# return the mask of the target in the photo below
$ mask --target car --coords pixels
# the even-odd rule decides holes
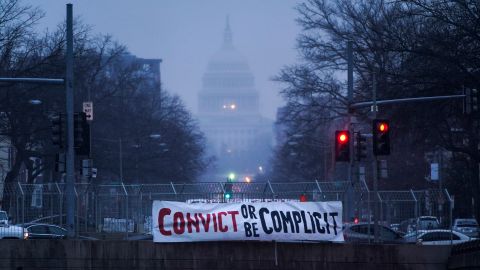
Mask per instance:
[[[398,231],[403,233],[406,234],[410,233],[416,230],[416,219],[412,218],[405,220],[400,223],[399,226]]]
[[[396,223],[392,224],[390,224],[390,228],[395,231],[397,231],[395,232],[399,231],[400,224]]]
[[[29,237],[28,233],[23,227],[19,226],[11,225],[9,224],[9,220],[7,212],[3,211],[0,211],[0,239],[26,239]]]
[[[454,223],[452,227],[452,230],[462,233],[470,237],[478,238],[479,236],[479,226],[477,220],[474,218],[458,218],[460,219],[455,219]]]
[[[440,228],[440,224],[438,218],[434,216],[422,216],[417,218],[416,223],[417,224],[416,227],[418,230],[429,230],[438,229]]]
[[[435,229],[433,230],[419,230],[415,232],[405,235],[404,240],[405,243],[414,243],[422,245],[443,245],[458,244],[469,241],[473,240],[475,238],[471,238],[461,233],[455,231],[440,229]]]
[[[345,242],[358,243],[374,243],[374,223],[358,223],[356,224],[346,224],[344,230],[344,236]],[[386,226],[379,224],[379,240],[384,243],[402,243],[403,241],[402,235],[399,233],[394,231]]]
[[[65,239],[67,236],[67,230],[59,226],[50,224],[44,224],[35,223],[31,224],[25,224],[24,227],[27,231],[29,236],[29,239]]]

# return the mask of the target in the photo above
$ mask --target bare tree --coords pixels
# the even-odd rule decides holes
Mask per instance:
[[[464,86],[471,87],[478,85],[478,24],[478,4],[474,1],[382,1],[336,1],[308,0],[298,6],[299,17],[298,21],[304,30],[298,39],[298,49],[302,57],[302,63],[283,69],[278,79],[286,84],[282,92],[287,102],[287,116],[281,122],[289,127],[290,133],[306,130],[325,129],[334,119],[346,114],[346,84],[343,80],[346,68],[346,45],[348,40],[353,42],[355,79],[354,96],[356,101],[371,100],[372,74],[377,76],[377,98],[382,99],[453,94],[459,94]],[[406,181],[390,182],[390,186],[412,187],[422,182],[426,167],[425,153],[439,147],[467,157],[475,163],[479,161],[478,138],[474,118],[462,116],[461,102],[443,101],[430,103],[392,105],[380,107],[380,117],[389,117],[395,127],[392,132],[394,155],[389,157],[391,174]],[[354,111],[360,120],[367,120],[367,111],[361,109]],[[461,134],[456,133],[451,130],[460,130]],[[458,143],[465,141],[469,144]]]
[[[128,52],[125,47],[115,42],[111,36],[93,35],[91,28],[76,19],[74,23],[75,95],[75,111],[81,111],[82,101],[89,99],[95,103],[96,119],[92,125],[93,137],[117,140],[119,136],[130,143],[137,145],[144,144],[141,152],[128,146],[124,151],[128,181],[134,178],[129,167],[135,162],[138,171],[144,172],[149,181],[193,180],[205,166],[203,138],[195,122],[178,97],[171,96],[161,88],[159,82],[154,81],[142,68]],[[40,173],[53,170],[55,153],[60,151],[51,144],[50,117],[65,110],[64,91],[59,87],[36,85],[10,84],[1,84],[0,89],[0,134],[10,139],[15,154],[13,165],[6,178],[6,182],[15,182],[24,166],[29,172],[28,182],[32,182]],[[55,31],[39,34],[31,27],[44,15],[39,9],[23,5],[13,0],[1,0],[0,5],[0,75],[6,77],[64,77],[65,31],[65,24],[60,24]],[[114,151],[107,151],[112,147],[105,143],[100,144],[93,142],[93,157],[107,175],[119,171],[111,166],[118,157],[118,145],[113,145]],[[163,143],[141,141],[153,133],[160,133]],[[43,160],[42,166],[34,166],[32,158],[38,158]],[[41,105],[34,106],[29,103],[30,99],[38,99],[42,101]],[[60,175],[54,175],[54,180],[60,180]],[[164,152],[166,143],[169,153]]]

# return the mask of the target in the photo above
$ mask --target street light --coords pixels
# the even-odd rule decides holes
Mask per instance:
[[[42,104],[42,101],[37,99],[32,99],[28,101],[30,102],[29,103],[32,105],[38,105]]]
[[[323,164],[324,178],[326,179],[328,178],[327,167],[327,152],[332,146],[325,143],[323,143],[319,140],[313,140],[313,143],[311,138],[307,141],[304,140],[304,135],[300,133],[296,133],[291,135],[287,137],[286,143],[290,148],[290,156],[295,157],[299,155],[298,152],[305,151],[305,147],[316,149],[315,148],[323,149]]]
[[[152,139],[157,139],[161,138],[161,135],[159,134],[151,134],[148,136]]]

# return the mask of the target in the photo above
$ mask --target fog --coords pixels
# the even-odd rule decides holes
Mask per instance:
[[[298,1],[290,0],[244,0],[240,1],[220,0],[212,0],[198,1],[194,0],[130,1],[109,0],[103,1],[67,1],[51,0],[35,1],[31,0],[24,2],[38,7],[45,11],[45,16],[36,27],[41,31],[46,28],[52,29],[65,18],[65,4],[71,2],[74,10],[74,16],[91,26],[94,33],[110,34],[119,42],[127,46],[131,53],[142,58],[162,58],[161,74],[164,89],[181,96],[188,108],[195,114],[197,113],[197,94],[201,87],[201,79],[210,58],[221,46],[226,17],[229,16],[235,47],[248,59],[251,71],[255,77],[255,85],[260,94],[260,111],[262,115],[273,120],[278,106],[283,102],[278,94],[281,85],[270,79],[279,72],[282,66],[294,63],[296,59],[295,40],[300,30],[295,21],[297,15],[294,7]]]

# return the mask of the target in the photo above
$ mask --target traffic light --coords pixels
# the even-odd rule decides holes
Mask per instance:
[[[372,127],[373,141],[373,151],[374,155],[378,156],[385,155],[389,155],[390,153],[390,140],[389,133],[390,131],[389,120],[375,119],[374,118]]]
[[[474,88],[465,88],[464,95],[465,93],[464,106],[464,113],[467,114],[471,114],[475,116],[480,116],[479,104],[479,100],[480,98],[478,89]]]
[[[307,202],[308,200],[308,198],[306,194],[301,194],[299,199],[301,203],[302,202]]]
[[[87,121],[86,114],[82,112],[80,113],[74,113],[74,146],[77,154],[82,155],[89,156],[90,152],[90,132],[89,125]]]
[[[227,200],[232,198],[233,197],[233,193],[232,188],[233,184],[229,182],[227,182],[226,184],[225,182],[224,189],[224,199],[226,199]]]
[[[335,133],[335,160],[338,161],[350,161],[350,140],[349,131],[347,130],[337,130]]]
[[[52,140],[53,144],[59,146],[62,150],[66,145],[65,141],[66,135],[66,124],[64,115],[59,113],[59,114],[54,115],[51,120],[52,124]]]
[[[357,132],[356,135],[356,150],[355,148],[356,159],[357,161],[361,161],[362,159],[367,157],[367,152],[366,137],[359,132]]]
[[[478,89],[474,88],[472,89],[471,90],[471,103],[472,113],[478,115],[479,111],[479,93]]]

